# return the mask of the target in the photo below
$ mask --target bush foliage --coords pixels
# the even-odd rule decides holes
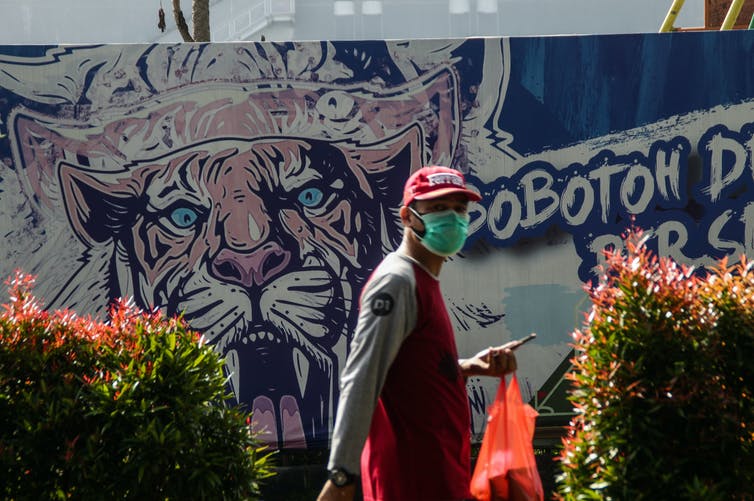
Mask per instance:
[[[724,259],[717,268],[703,274],[654,255],[645,247],[640,230],[627,235],[624,251],[607,253],[607,271],[597,286],[587,289],[593,305],[581,330],[575,330],[571,399],[576,411],[561,452],[558,500],[716,500],[751,499],[754,485],[754,410],[751,399],[754,382],[754,278],[752,264],[744,259],[737,265],[729,267]]]
[[[0,314],[0,497],[6,499],[253,499],[259,492],[259,481],[271,475],[269,455],[259,446],[249,428],[250,415],[228,405],[221,358],[179,319],[168,319],[157,313],[144,313],[123,299],[112,306],[107,324],[66,311],[47,312],[31,293],[33,279],[18,272],[9,282],[10,301]]]

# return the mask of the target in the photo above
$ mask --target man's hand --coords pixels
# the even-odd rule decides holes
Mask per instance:
[[[325,484],[316,501],[352,501],[355,495],[356,487],[355,483],[353,484],[342,487],[338,487],[329,480]]]
[[[512,349],[508,346],[512,343],[508,343],[504,345],[496,347],[491,347],[478,353],[471,358],[459,360],[459,364],[462,374],[467,377],[480,375],[485,376],[498,377],[502,377],[509,373],[514,372],[517,368],[517,362]]]

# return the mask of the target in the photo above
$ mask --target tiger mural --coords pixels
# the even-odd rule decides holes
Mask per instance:
[[[142,307],[181,315],[225,356],[229,384],[237,401],[253,410],[255,424],[263,440],[274,447],[308,447],[327,443],[338,395],[337,375],[345,358],[360,289],[374,265],[401,240],[398,210],[404,178],[428,161],[451,164],[460,141],[458,78],[452,66],[443,64],[392,87],[380,81],[344,85],[333,81],[348,72],[331,60],[329,81],[318,82],[309,69],[292,79],[270,67],[251,78],[232,75],[219,87],[208,76],[187,75],[188,67],[209,72],[232,48],[219,45],[169,49],[197,60],[170,69],[151,63],[162,79],[124,70],[130,63],[136,69],[155,53],[123,50],[121,63],[105,68],[82,49],[55,57],[75,57],[84,79],[68,90],[77,95],[56,103],[56,117],[24,105],[16,106],[7,118],[14,165],[21,191],[35,203],[34,216],[61,233],[54,245],[81,249],[76,257],[54,263],[39,261],[31,271],[60,277],[47,294],[53,304],[101,313],[110,299],[129,295]],[[149,89],[158,81],[165,87],[158,92]]]

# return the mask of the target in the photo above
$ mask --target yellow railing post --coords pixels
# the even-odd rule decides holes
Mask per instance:
[[[744,2],[744,0],[733,0],[731,4],[727,14],[722,24],[721,30],[728,30],[732,29],[739,15]]]
[[[659,31],[662,32],[669,32],[673,30],[673,25],[678,14],[683,6],[685,0],[674,0]]]

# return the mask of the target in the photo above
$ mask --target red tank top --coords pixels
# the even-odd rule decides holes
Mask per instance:
[[[389,371],[373,416],[369,434],[361,459],[363,493],[365,501],[444,501],[464,499],[470,497],[468,489],[470,478],[470,416],[465,384],[457,363],[458,357],[453,330],[437,280],[414,263],[418,317],[416,326],[403,343]]]

